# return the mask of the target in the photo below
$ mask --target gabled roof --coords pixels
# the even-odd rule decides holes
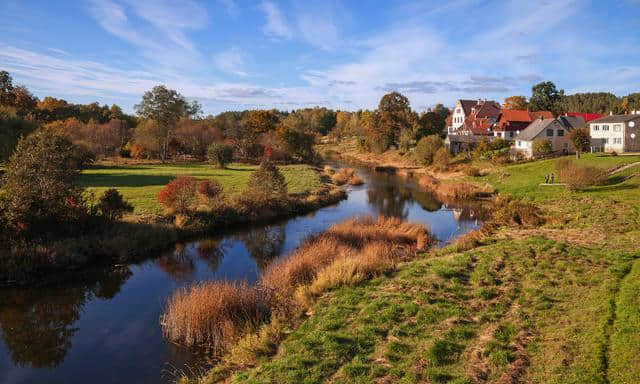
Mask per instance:
[[[531,112],[527,110],[514,110],[502,109],[501,112],[500,117],[494,129],[496,131],[509,131],[524,130],[528,124],[537,119],[553,119],[553,114],[548,111],[543,111]]]
[[[557,121],[554,119],[536,119],[515,137],[515,140],[531,141],[548,127]]]
[[[489,100],[476,100],[460,99],[459,101],[464,111],[465,115],[471,114],[473,108],[479,109],[477,108],[484,105],[495,106],[499,111],[500,106],[497,102]]]
[[[611,116],[606,116],[589,122],[592,124],[595,123],[625,123],[632,120],[640,119],[640,115],[609,115]]]
[[[522,131],[515,138],[514,140],[531,141],[546,129],[552,125],[556,125],[557,128],[563,128],[567,130],[584,127],[584,120],[580,117],[573,117],[561,116],[557,118],[541,119],[535,119]]]
[[[558,120],[565,128],[570,129],[582,128],[586,126],[584,118],[581,116],[561,116],[557,118]]]
[[[533,120],[538,118],[549,119],[553,119],[554,117],[551,111],[537,111],[535,112],[530,112],[531,118]]]
[[[576,117],[582,117],[586,123],[600,118],[604,116],[603,115],[595,113],[586,113],[570,112],[565,114],[567,115],[565,116]]]

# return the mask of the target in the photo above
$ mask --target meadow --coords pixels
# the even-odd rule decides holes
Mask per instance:
[[[221,183],[226,194],[230,195],[241,193],[244,189],[251,174],[258,167],[253,165],[237,164],[230,164],[226,169],[217,169],[209,164],[164,164],[142,165],[96,165],[84,170],[79,180],[80,185],[87,188],[87,192],[94,192],[97,197],[105,190],[109,188],[116,188],[134,207],[134,215],[162,214],[163,210],[157,201],[157,193],[176,176],[191,176],[197,179],[214,179]],[[318,173],[309,165],[286,165],[278,167],[285,177],[289,193],[294,195],[304,193],[320,187],[322,183]]]
[[[481,177],[462,177],[466,182],[489,183],[501,194],[533,202],[541,209],[545,219],[544,225],[520,225],[501,223],[494,230],[472,233],[473,241],[463,239],[449,246],[424,253],[420,259],[398,265],[395,273],[359,283],[335,287],[318,299],[308,311],[306,321],[286,336],[277,348],[269,348],[252,364],[223,364],[199,381],[215,382],[232,370],[231,382],[268,383],[330,382],[335,383],[416,383],[625,383],[640,382],[640,357],[636,351],[640,341],[640,300],[637,291],[640,281],[640,263],[637,245],[640,241],[640,165],[612,175],[604,185],[592,187],[580,192],[572,192],[561,186],[539,186],[546,174],[554,171],[554,159],[521,164],[487,167],[490,173]],[[585,155],[579,162],[607,169],[640,161],[638,157],[600,157]]]

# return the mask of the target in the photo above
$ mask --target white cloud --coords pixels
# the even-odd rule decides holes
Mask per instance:
[[[346,10],[342,9],[338,4],[331,0],[315,1],[308,0],[301,3],[296,3],[296,16],[298,29],[303,40],[310,44],[321,48],[327,50],[331,49],[339,44],[341,35],[339,26],[341,21],[345,20]],[[339,14],[344,15],[339,18]]]
[[[208,22],[208,16],[206,10],[193,1],[178,2],[173,0],[163,0],[159,2],[152,2],[148,0],[126,0],[129,8],[112,0],[90,0],[89,12],[104,30],[137,47],[141,48],[143,56],[152,61],[151,66],[159,66],[167,68],[178,68],[199,63],[201,58],[197,48],[187,37],[187,32],[204,28]],[[131,19],[130,15],[138,18],[147,22],[147,24]]]
[[[244,58],[241,50],[235,46],[214,56],[214,63],[218,69],[224,72],[229,73],[240,76],[246,76],[248,75],[244,68]]]
[[[270,36],[290,39],[293,34],[291,28],[286,22],[280,10],[273,2],[267,1],[263,1],[260,8],[265,13],[266,19],[266,24],[264,28],[265,33]]]

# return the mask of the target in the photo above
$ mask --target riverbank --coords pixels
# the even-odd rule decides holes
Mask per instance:
[[[187,174],[202,179],[212,179],[220,181],[228,199],[242,192],[255,166],[237,165],[224,170],[217,170],[205,165],[138,165],[131,166],[97,166],[85,171],[80,181],[88,193],[101,191],[108,188],[116,188],[134,204],[134,213],[123,220],[110,224],[102,223],[79,236],[36,245],[23,244],[14,249],[2,251],[7,254],[0,257],[0,280],[4,285],[37,283],[44,284],[54,281],[65,273],[96,263],[125,263],[155,256],[177,242],[232,229],[246,225],[258,225],[304,214],[338,202],[347,196],[346,191],[331,184],[329,178],[319,169],[304,165],[286,166],[281,167],[290,193],[287,199],[274,202],[275,206],[250,207],[226,206],[216,211],[195,211],[186,222],[176,227],[172,216],[163,214],[157,201],[157,191],[175,176]]]
[[[401,264],[394,274],[355,285],[336,288],[319,298],[298,328],[285,335],[280,345],[249,364],[239,364],[223,377],[215,370],[197,381],[209,383],[228,376],[232,382],[268,383],[324,382],[418,382],[503,383],[507,382],[624,383],[640,381],[640,364],[636,349],[640,341],[640,318],[638,296],[629,293],[639,284],[637,245],[640,241],[640,169],[632,167],[609,177],[605,184],[574,193],[559,185],[541,188],[539,184],[544,175],[554,172],[554,159],[522,164],[493,166],[485,176],[456,176],[456,181],[481,185],[488,182],[500,195],[522,202],[524,210],[538,210],[544,219],[525,223],[522,212],[515,215],[500,213],[489,230],[472,233],[447,247],[426,252],[418,260]],[[625,162],[632,163],[638,159],[602,158],[584,156],[580,162],[607,169]]]

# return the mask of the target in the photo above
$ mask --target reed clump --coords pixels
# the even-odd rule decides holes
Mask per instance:
[[[364,180],[357,175],[355,173],[354,175],[350,177],[349,182],[350,185],[353,186],[358,186],[364,184]]]
[[[177,343],[189,346],[195,345],[208,347],[215,351],[221,351],[228,345],[236,341],[249,330],[255,329],[267,319],[270,313],[267,297],[258,287],[249,285],[245,282],[237,282],[214,281],[194,285],[190,287],[178,290],[168,301],[165,312],[161,319],[161,324],[164,336]]]
[[[252,286],[245,283],[215,282],[203,283],[177,291],[169,301],[161,322],[164,334],[169,339],[177,343],[188,345],[204,345],[218,352],[225,352],[230,345],[238,343],[233,353],[236,364],[245,364],[255,358],[255,354],[271,353],[274,349],[272,344],[278,337],[278,330],[263,325],[269,321],[289,320],[297,318],[322,293],[337,286],[355,284],[393,270],[397,262],[415,257],[419,248],[425,246],[431,242],[427,229],[422,225],[403,222],[397,218],[377,217],[352,218],[342,223],[333,225],[324,233],[311,237],[289,256],[273,262],[262,275],[257,285]],[[254,348],[263,352],[251,352]]]
[[[334,173],[331,177],[332,182],[337,185],[343,185],[349,182],[349,180],[353,178],[355,176],[355,172],[353,169],[349,168],[342,168]]]
[[[365,217],[347,220],[332,226],[323,234],[312,238],[290,256],[273,263],[262,276],[260,283],[266,290],[272,293],[271,297],[275,300],[272,307],[284,313],[290,313],[308,304],[310,299],[337,285],[356,283],[388,271],[397,261],[409,259],[415,255],[419,245],[424,247],[431,242],[427,229],[422,225],[403,222],[399,219],[384,217],[377,218]]]

